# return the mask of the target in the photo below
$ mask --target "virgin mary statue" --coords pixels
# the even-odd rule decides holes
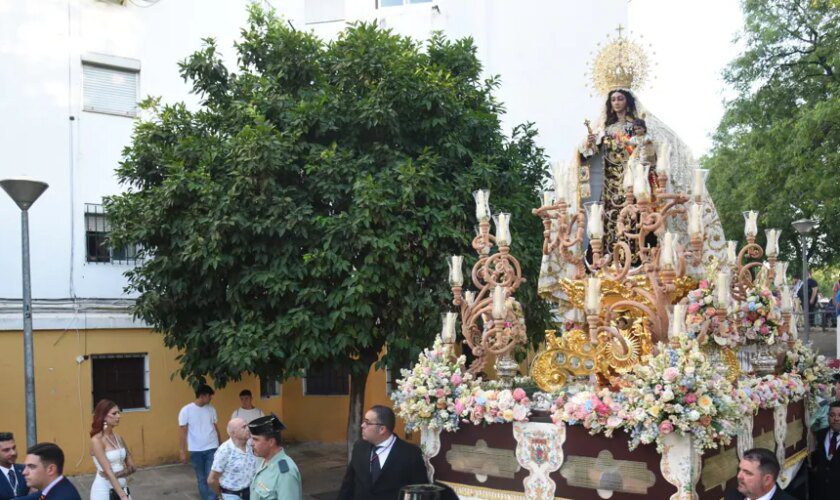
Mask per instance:
[[[651,184],[654,178],[657,160],[655,156],[667,155],[670,166],[667,192],[689,192],[693,173],[697,165],[688,147],[674,131],[643,106],[636,93],[647,77],[648,65],[644,49],[623,35],[619,29],[619,35],[600,50],[592,66],[593,88],[606,99],[598,119],[593,122],[586,119],[587,135],[575,152],[573,161],[578,174],[571,179],[576,186],[577,199],[573,206],[579,207],[588,202],[603,202],[605,252],[611,252],[616,241],[625,241],[616,229],[619,212],[625,201],[624,176],[628,163],[639,162],[649,169]],[[712,200],[704,194],[702,215],[704,230],[703,263],[724,256],[726,244],[720,221]],[[539,285],[541,294],[548,299],[563,300],[558,281],[564,278],[574,278],[575,267],[564,264],[557,254],[544,256]],[[689,242],[686,219],[671,216],[667,229],[677,235],[679,243],[687,247]],[[583,246],[572,251],[586,253],[586,241]]]

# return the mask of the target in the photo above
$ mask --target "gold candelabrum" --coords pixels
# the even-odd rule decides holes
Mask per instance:
[[[462,321],[461,328],[464,343],[469,346],[475,358],[468,368],[469,372],[475,374],[482,373],[490,356],[495,356],[496,360],[494,367],[498,380],[509,383],[518,372],[518,365],[511,354],[515,347],[526,342],[526,328],[521,306],[512,296],[524,281],[518,260],[510,253],[511,238],[509,228],[510,214],[500,213],[495,217],[496,235],[490,234],[489,190],[483,189],[475,192],[478,223],[478,233],[471,243],[479,258],[472,269],[470,277],[477,291],[463,291],[462,256],[452,256],[449,261],[450,267],[449,281],[453,295],[453,304],[458,307]],[[499,248],[496,252],[492,251],[495,246]]]

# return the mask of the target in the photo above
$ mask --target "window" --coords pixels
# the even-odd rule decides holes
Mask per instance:
[[[349,372],[346,368],[329,365],[313,366],[307,370],[305,379],[304,392],[305,395],[349,395]]]
[[[433,0],[377,0],[377,8],[406,5],[409,4],[430,3]]]
[[[109,399],[115,402],[122,410],[143,409],[150,409],[148,356],[144,353],[139,354],[121,354],[95,355],[91,356],[92,368],[93,406],[102,399]]]
[[[304,15],[306,24],[313,24],[343,21],[345,17],[345,0],[307,0],[304,7]]]
[[[132,117],[136,116],[138,95],[140,63],[136,60],[98,54],[87,54],[82,57],[83,75],[83,110],[87,111]]]
[[[108,241],[108,235],[110,231],[110,225],[103,207],[98,204],[85,204],[85,220],[86,262],[115,262],[132,263],[137,261],[137,246],[132,246],[121,248],[112,248]]]
[[[281,393],[281,383],[274,377],[260,377],[260,396],[262,399],[266,399],[275,397],[279,397]]]

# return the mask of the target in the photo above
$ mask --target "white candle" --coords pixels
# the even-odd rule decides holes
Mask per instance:
[[[745,223],[745,229],[744,231],[746,236],[755,236],[757,233],[757,223],[758,211],[744,211]]]
[[[674,257],[673,233],[669,232],[665,232],[663,239],[661,247],[660,245],[659,264],[660,268],[665,269],[673,269],[675,260]]]
[[[664,142],[660,148],[658,153],[657,164],[657,172],[666,175],[670,174],[670,145],[668,142]]]
[[[707,170],[699,168],[695,168],[693,174],[692,195],[695,197],[699,196],[700,197],[704,196],[705,186],[705,175]]]
[[[474,291],[466,291],[464,295],[467,306],[470,307],[475,303],[475,298],[476,296]]]
[[[493,295],[493,301],[492,314],[495,320],[499,320],[504,319],[506,313],[505,294],[505,290],[503,286],[498,285],[494,288]]]
[[[671,339],[685,332],[685,320],[687,308],[686,304],[675,304],[674,306],[672,318],[669,331]]]
[[[730,274],[727,270],[718,274],[717,279],[717,301],[719,307],[725,309],[728,307],[730,300]]]
[[[588,234],[591,239],[601,239],[604,233],[602,216],[603,212],[603,204],[599,202],[593,202],[586,205],[587,211],[587,228]]]
[[[475,199],[476,207],[476,218],[480,221],[487,219],[489,216],[488,205],[489,207],[489,190],[483,189],[478,189],[473,194]]]
[[[462,270],[463,256],[451,256],[448,261],[449,267],[449,285],[459,287],[463,284],[463,275]]]
[[[777,288],[781,288],[787,285],[786,272],[788,265],[787,261],[777,261],[775,266],[774,275],[774,284]]]
[[[649,166],[636,163],[636,172],[634,178],[634,184],[633,188],[634,194],[637,200],[648,201],[650,198],[650,187],[648,178]]]
[[[733,240],[727,241],[726,258],[727,264],[733,266],[737,264],[737,257],[738,253],[737,248],[738,242]]]
[[[788,313],[792,311],[792,296],[790,288],[787,286],[783,286],[781,289],[781,308],[782,312]]]
[[[509,229],[510,213],[501,212],[495,217],[496,231],[496,243],[500,246],[509,246],[511,242],[510,232]]]
[[[697,235],[702,236],[703,232],[702,221],[702,204],[698,203],[692,203],[689,207],[688,231],[691,236]]]
[[[553,197],[553,192],[549,191],[544,191],[542,194],[542,207],[545,207],[550,206],[554,204]]]
[[[565,193],[567,193],[565,197],[569,207],[568,209],[570,213],[575,214],[578,210],[578,186],[579,182],[577,168],[573,166],[566,169],[566,178],[567,180]]]
[[[623,179],[623,187],[626,191],[632,189],[634,184],[635,170],[635,166],[636,162],[635,159],[630,159],[632,160],[628,161],[624,168]]]
[[[447,312],[444,317],[444,319],[441,337],[443,342],[447,344],[452,344],[455,342],[456,332],[455,328],[457,316],[457,314],[453,312]]]
[[[774,257],[778,255],[778,241],[780,236],[781,230],[775,229],[767,229],[766,232],[767,241],[766,248],[766,255]]]
[[[598,314],[600,306],[600,301],[601,279],[596,277],[587,278],[585,300],[587,313],[592,314]]]
[[[557,193],[558,201],[563,200],[565,197],[567,181],[568,181],[568,169],[565,164],[558,161],[553,163],[552,170],[555,187],[555,193]]]

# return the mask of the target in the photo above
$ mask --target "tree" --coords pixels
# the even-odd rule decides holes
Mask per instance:
[[[781,251],[795,269],[801,261],[799,238],[789,223],[799,218],[812,217],[820,222],[808,250],[810,261],[819,266],[840,263],[840,154],[840,13],[836,0],[744,0],[743,5],[745,27],[741,36],[746,46],[745,52],[729,64],[723,76],[738,95],[730,102],[714,137],[714,147],[704,162],[710,170],[709,188],[717,204],[727,235],[734,240],[744,232],[740,212],[747,209],[760,210],[762,226],[783,228]]]
[[[137,292],[136,314],[164,336],[165,345],[182,350],[180,376],[197,383],[209,375],[219,387],[248,373],[287,378],[321,362],[345,367],[352,373],[348,442],[359,436],[367,375],[373,364],[399,366],[430,344],[439,327],[439,314],[450,304],[445,257],[468,252],[474,220],[471,190],[491,187],[496,208],[513,212],[514,251],[522,262],[531,285],[518,294],[533,332],[542,332],[549,312],[535,294],[543,229],[532,214],[545,166],[543,151],[534,144],[535,130],[529,125],[518,126],[507,139],[500,129],[501,106],[492,97],[497,79],[480,80],[481,66],[471,39],[452,41],[436,34],[424,46],[368,23],[348,28],[337,41],[325,44],[312,35],[292,29],[272,14],[254,6],[236,48],[239,62],[235,73],[223,65],[213,39],[181,64],[181,74],[202,100],[199,110],[149,99],[144,105],[153,118],[138,123],[117,174],[126,191],[106,200],[115,245],[140,244],[142,264],[127,273],[129,290]]]

